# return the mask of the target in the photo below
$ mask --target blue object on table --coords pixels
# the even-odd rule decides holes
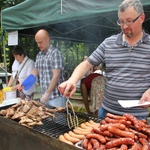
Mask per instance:
[[[33,85],[36,81],[36,80],[35,76],[31,74],[32,75],[30,75],[25,79],[21,85],[22,86],[24,87],[24,90],[29,90]]]

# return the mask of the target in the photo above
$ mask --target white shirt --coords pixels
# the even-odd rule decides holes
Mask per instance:
[[[12,68],[12,72],[13,78],[15,77],[16,73],[19,73],[18,79],[21,84],[29,75],[30,75],[32,71],[35,67],[34,65],[34,61],[30,59],[26,56],[21,64],[19,64],[19,63],[16,59],[13,63]],[[30,89],[26,91],[24,89],[23,92],[24,94],[29,95],[35,91],[36,89],[36,84],[34,84]],[[25,62],[25,66],[24,64]],[[23,68],[21,67],[23,66]],[[20,69],[22,68],[22,70]],[[20,71],[21,70],[21,73]]]

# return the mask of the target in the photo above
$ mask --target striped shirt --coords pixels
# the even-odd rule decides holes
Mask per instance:
[[[41,88],[42,89],[42,93],[43,95],[48,88],[52,79],[53,75],[52,70],[55,69],[61,69],[61,71],[59,79],[57,85],[53,91],[50,96],[50,99],[53,99],[60,96],[60,92],[58,90],[58,85],[62,82],[64,81],[63,73],[64,69],[64,62],[63,57],[60,51],[56,48],[51,45],[48,50],[43,52],[41,50],[37,55],[35,65],[39,72],[39,76]]]
[[[149,88],[150,84],[150,35],[149,35],[143,31],[143,38],[132,47],[128,46],[130,45],[122,39],[122,33],[118,34],[119,35],[114,35],[104,40],[90,56],[89,55],[88,61],[95,66],[98,65],[103,62],[106,64],[106,79],[104,99],[102,106],[103,108],[112,113],[122,115],[125,113],[129,113],[135,116],[147,116],[148,114],[148,109],[146,108],[137,107],[131,108],[122,108],[120,104],[119,105],[118,100],[139,100],[144,92]]]

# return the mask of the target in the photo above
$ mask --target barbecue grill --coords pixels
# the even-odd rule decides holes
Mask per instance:
[[[67,144],[58,140],[59,135],[63,134],[71,130],[68,126],[67,124],[66,117],[66,111],[62,111],[64,112],[57,112],[55,113],[55,117],[53,118],[50,117],[43,120],[42,119],[43,125],[41,126],[35,126],[33,129],[26,127],[23,126],[17,123],[19,122],[16,120],[7,119],[2,116],[0,116],[0,150],[71,150],[69,149],[74,150],[80,149],[79,148]],[[83,113],[77,112],[76,115],[77,115],[79,120],[79,124],[80,124],[87,121],[92,120],[96,122],[100,122],[100,119],[92,115],[88,115]]]

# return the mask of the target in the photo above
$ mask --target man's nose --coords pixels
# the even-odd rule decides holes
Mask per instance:
[[[128,28],[128,24],[127,26],[125,22],[122,26],[123,30],[124,29]]]

